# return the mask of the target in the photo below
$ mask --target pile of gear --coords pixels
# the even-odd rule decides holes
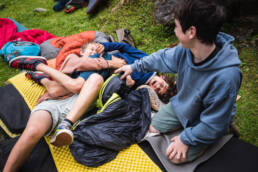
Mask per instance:
[[[70,13],[76,10],[77,9],[87,6],[88,6],[88,8],[86,12],[88,14],[92,14],[96,9],[102,1],[103,0],[56,0],[54,1],[58,1],[53,7],[54,11],[60,11],[64,9],[64,10],[66,13]]]

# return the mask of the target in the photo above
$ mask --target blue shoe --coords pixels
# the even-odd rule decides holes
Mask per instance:
[[[66,121],[62,121],[57,127],[56,131],[55,132],[50,141],[51,145],[52,143],[53,145],[58,147],[65,146],[72,144],[74,136],[73,137],[73,132],[71,130],[71,126],[72,128],[71,124]]]
[[[60,11],[65,8],[65,6],[69,4],[72,0],[60,0],[53,6],[53,10],[58,12],[59,11]]]

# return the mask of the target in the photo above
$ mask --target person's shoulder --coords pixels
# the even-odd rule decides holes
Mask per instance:
[[[230,80],[234,79],[240,75],[241,73],[240,68],[237,66],[230,66],[232,67],[228,67],[220,69],[218,73],[219,73],[219,77],[223,79]]]
[[[218,85],[229,88],[230,87],[234,87],[241,84],[242,76],[240,69],[236,66],[234,66],[230,67],[221,69],[217,72],[216,79],[214,85],[216,86],[220,86]]]

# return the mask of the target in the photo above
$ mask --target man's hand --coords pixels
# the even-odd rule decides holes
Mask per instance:
[[[116,69],[120,68],[121,67],[126,64],[126,61],[124,59],[118,58],[114,56],[112,56],[112,60],[108,60],[108,62],[109,68]]]
[[[115,73],[124,72],[124,73],[121,77],[121,79],[123,79],[127,76],[131,74],[133,71],[131,67],[131,65],[125,65],[119,68],[120,69],[115,70]]]
[[[131,87],[135,84],[135,82],[129,74],[126,78],[126,86]]]
[[[102,44],[99,43],[95,46],[98,46],[96,48],[96,52],[102,56],[105,48]]]
[[[188,150],[188,145],[183,144],[181,140],[180,141],[180,136],[176,136],[172,138],[171,141],[172,142],[167,149],[166,154],[166,155],[172,162],[176,162],[175,161],[180,163],[181,162],[186,162],[187,158],[186,160],[186,154]]]

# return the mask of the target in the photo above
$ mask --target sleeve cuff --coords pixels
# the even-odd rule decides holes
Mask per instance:
[[[184,143],[182,144],[188,145],[192,145],[187,138],[185,134],[185,131],[183,131],[180,135],[180,140]]]
[[[133,71],[137,71],[136,64],[132,63],[134,64],[131,64],[131,67]]]

